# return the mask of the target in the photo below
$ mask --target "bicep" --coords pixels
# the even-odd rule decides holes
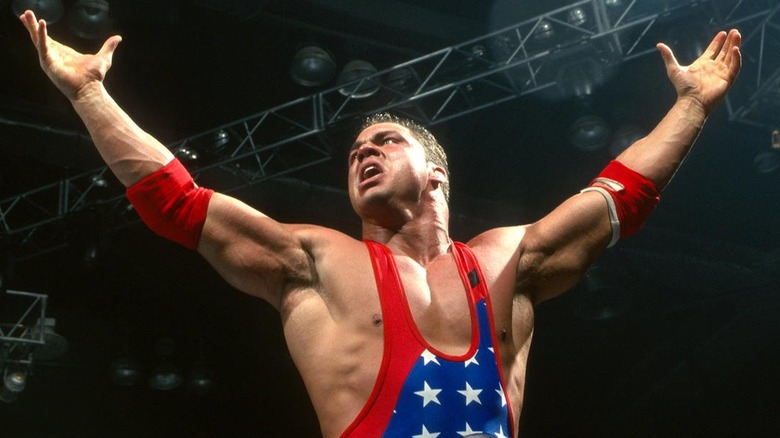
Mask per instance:
[[[571,197],[542,219],[527,227],[522,243],[522,249],[518,264],[518,288],[520,292],[528,293],[536,303],[553,297],[573,287],[582,277],[587,269],[609,244],[612,234],[607,203],[602,195],[596,192],[586,192]]]
[[[204,225],[198,250],[217,271],[230,283],[243,292],[263,298],[278,308],[283,293],[292,288],[310,286],[314,280],[313,261],[302,240],[292,226],[279,223],[249,206],[231,197],[215,193],[209,204],[207,217]]]

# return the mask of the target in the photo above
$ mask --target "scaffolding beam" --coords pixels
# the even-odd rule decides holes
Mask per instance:
[[[678,17],[694,15],[719,25],[764,19],[772,12],[766,0],[734,1],[654,0],[642,1],[581,0],[475,39],[443,49],[387,69],[349,84],[328,89],[192,136],[166,146],[183,159],[193,156],[193,151],[200,151],[217,136],[231,141],[217,151],[210,149],[208,165],[194,161],[185,164],[198,182],[204,181],[216,190],[227,192],[321,163],[331,158],[331,148],[317,136],[336,124],[375,112],[392,110],[431,126],[537,92],[565,92],[559,81],[559,70],[575,57],[589,56],[600,67],[606,68],[654,52],[656,42],[663,38],[664,24]],[[18,259],[24,259],[61,248],[67,244],[67,229],[62,222],[76,213],[98,209],[110,212],[104,227],[116,229],[137,221],[137,216],[125,199],[123,190],[103,167],[71,177],[0,201],[0,234],[13,244]],[[578,8],[586,18],[583,22],[572,21],[571,11]],[[368,90],[373,92],[368,99],[357,98]]]

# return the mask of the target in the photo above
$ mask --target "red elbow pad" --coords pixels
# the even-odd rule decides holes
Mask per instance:
[[[646,221],[660,201],[660,195],[654,183],[635,171],[618,162],[613,160],[605,168],[596,179],[591,182],[590,187],[598,187],[606,190],[613,200],[620,225],[620,237],[624,238],[636,233]]]
[[[209,201],[214,191],[198,187],[183,165],[176,159],[174,159],[157,171],[128,188],[126,194],[141,218],[149,228],[159,235],[182,245],[189,249],[196,249],[198,244],[206,217]]]

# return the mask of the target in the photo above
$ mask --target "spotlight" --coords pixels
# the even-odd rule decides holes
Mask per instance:
[[[174,154],[179,158],[185,161],[197,161],[200,156],[196,149],[185,144],[180,146],[175,149]]]
[[[553,26],[550,22],[546,20],[540,21],[533,34],[533,38],[539,40],[549,40],[555,35],[555,31]]]
[[[558,73],[558,86],[564,97],[571,97],[584,98],[593,95],[597,87],[601,85],[605,79],[605,70],[603,65],[592,56],[588,56],[575,57],[575,58],[561,67]]]
[[[579,7],[575,7],[577,8],[570,9],[567,14],[567,19],[570,24],[577,27],[581,26],[587,22],[587,15],[585,11]]]
[[[331,55],[322,47],[315,45],[305,45],[296,52],[289,70],[292,79],[297,84],[309,87],[314,87],[323,85],[332,80],[336,72],[336,64]]]
[[[373,65],[366,61],[360,60],[353,60],[346,64],[343,69],[338,75],[337,82],[340,87],[339,92],[343,95],[358,99],[366,98],[371,96],[379,90],[379,84],[373,79],[366,79],[378,71]]]
[[[64,7],[61,0],[13,0],[12,5],[12,10],[17,17],[24,13],[27,10],[32,10],[38,19],[43,19],[50,25],[60,20],[64,14]]]
[[[142,374],[139,362],[135,357],[126,356],[116,359],[110,366],[110,379],[113,384],[119,386],[133,386],[139,383],[142,377]]]
[[[216,385],[212,370],[203,362],[199,362],[194,365],[191,371],[187,385],[188,390],[195,395],[200,396],[205,396],[211,393]]]
[[[768,152],[763,152],[758,154],[754,159],[754,166],[757,173],[761,174],[765,174],[772,173],[780,167],[780,155],[773,151]]]
[[[587,114],[578,118],[573,124],[570,130],[570,142],[578,149],[588,152],[597,150],[606,146],[610,136],[610,129],[608,124],[599,116],[592,114]]]
[[[68,23],[73,32],[82,38],[91,39],[97,39],[106,37],[111,31],[114,25],[114,21],[109,15],[109,3],[105,0],[79,0],[70,8],[68,16]]]
[[[174,389],[182,385],[183,377],[177,366],[174,363],[174,342],[172,338],[164,337],[157,340],[155,347],[159,362],[157,366],[151,372],[148,382],[149,386],[153,389],[165,391]]]
[[[0,401],[8,403],[15,401],[18,397],[20,393],[24,391],[26,384],[27,376],[25,371],[15,371],[6,372],[3,381],[3,386],[0,390]]]

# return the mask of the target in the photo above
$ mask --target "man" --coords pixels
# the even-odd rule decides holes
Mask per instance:
[[[657,45],[678,98],[656,129],[622,153],[585,191],[570,198],[535,224],[487,230],[464,245],[449,240],[446,159],[432,136],[417,125],[390,117],[371,121],[357,137],[349,153],[348,191],[353,207],[362,220],[362,242],[334,230],[306,224],[282,224],[235,199],[197,187],[169,150],[141,129],[111,100],[102,83],[121,37],[110,37],[96,55],[83,55],[47,37],[46,25],[29,11],[20,17],[38,50],[42,69],[68,98],[87,127],[101,156],[124,185],[139,214],[155,232],[200,252],[229,283],[244,292],[264,299],[280,311],[288,347],[308,389],[325,437],[350,436],[518,436],[518,417],[522,406],[525,366],[533,334],[533,306],[574,286],[592,262],[613,242],[636,231],[659,200],[657,195],[671,179],[709,116],[737,77],[741,62],[739,32],[719,32],[702,56],[689,66],[680,66],[667,45]]]

